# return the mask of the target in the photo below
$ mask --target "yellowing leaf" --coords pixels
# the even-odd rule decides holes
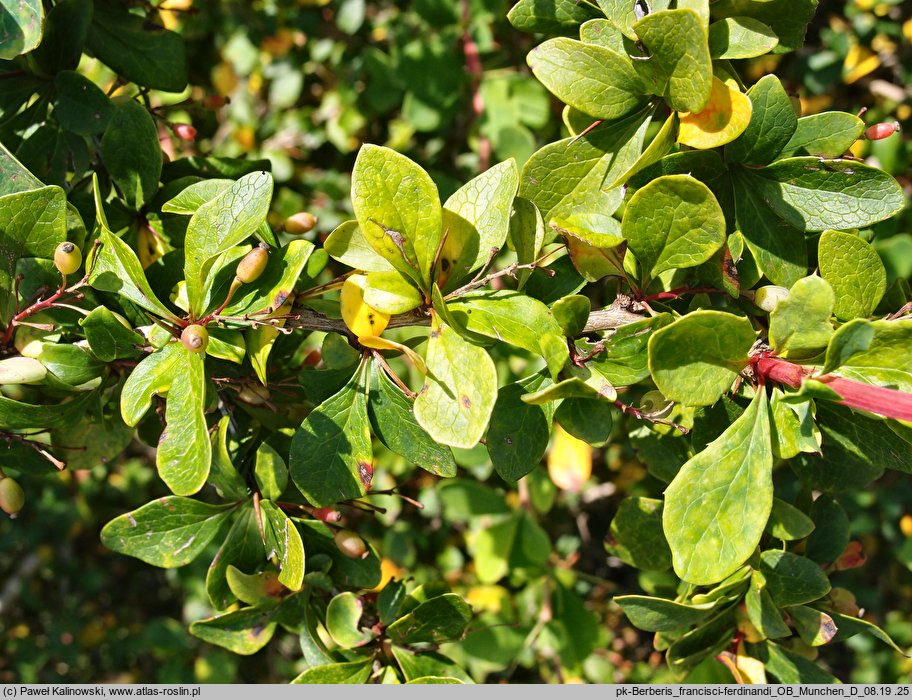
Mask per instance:
[[[342,287],[340,295],[341,315],[346,325],[357,337],[368,336],[379,336],[385,329],[389,321],[390,316],[368,306],[364,299],[364,287],[367,277],[363,275],[356,274],[347,278]]]
[[[699,113],[684,112],[680,113],[680,123],[677,142],[699,149],[715,148],[731,142],[743,133],[749,124],[752,112],[751,100],[744,94],[714,77],[709,101],[704,109]]]
[[[843,80],[845,84],[852,84],[877,69],[881,64],[879,56],[867,48],[855,44],[850,49],[844,61],[843,72]]]
[[[592,457],[590,445],[569,434],[559,425],[555,425],[552,447],[548,456],[548,472],[553,483],[561,489],[573,492],[579,492],[592,473]]]

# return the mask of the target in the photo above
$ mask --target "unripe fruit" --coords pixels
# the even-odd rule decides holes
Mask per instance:
[[[765,311],[771,313],[781,301],[788,297],[790,290],[780,286],[770,285],[759,288],[754,294],[754,304]]]
[[[301,211],[285,219],[284,226],[284,230],[288,233],[294,235],[302,235],[312,230],[316,225],[318,221],[314,215],[306,211]]]
[[[200,353],[205,351],[209,341],[209,334],[205,327],[197,324],[193,324],[186,327],[181,334],[181,342],[188,351],[195,353]]]
[[[340,295],[340,302],[342,319],[351,332],[357,337],[370,336],[380,336],[387,326],[391,315],[373,309],[364,302],[364,286],[367,279],[365,275],[355,274],[347,278],[343,284]]]
[[[339,550],[346,556],[353,559],[362,559],[368,556],[369,553],[366,545],[362,538],[356,533],[350,530],[339,530],[334,536],[335,543]]]
[[[268,262],[268,247],[261,242],[257,247],[252,250],[239,262],[236,272],[236,278],[242,283],[249,283],[253,282],[259,278],[265,269]]]
[[[317,508],[312,511],[314,518],[326,523],[335,523],[341,520],[342,515],[341,512],[331,507],[325,507],[321,508]]]
[[[0,508],[12,517],[15,518],[25,504],[25,495],[21,486],[13,479],[9,477],[5,477],[0,482]]]
[[[76,272],[80,267],[82,263],[82,255],[80,250],[71,242],[62,242],[56,249],[54,255],[54,263],[58,270],[64,275],[68,275]]]
[[[868,140],[879,140],[884,139],[900,131],[901,130],[900,123],[893,121],[895,122],[886,122],[874,124],[866,128],[864,135]]]
[[[182,140],[187,141],[193,141],[196,139],[197,131],[192,125],[184,123],[176,123],[172,125],[175,135]]]

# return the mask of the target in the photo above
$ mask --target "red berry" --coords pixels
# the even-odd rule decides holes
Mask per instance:
[[[184,123],[177,123],[172,125],[173,130],[176,136],[185,141],[195,141],[197,134],[197,130],[192,125]]]
[[[900,123],[893,121],[895,122],[884,122],[871,125],[864,132],[865,137],[869,140],[879,140],[884,139],[900,131],[901,130]]]

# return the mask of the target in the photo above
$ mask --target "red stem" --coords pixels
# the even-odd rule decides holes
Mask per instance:
[[[840,404],[886,417],[899,420],[912,421],[912,394],[884,387],[875,386],[829,374],[814,377],[815,380],[827,385],[841,397]],[[761,377],[796,388],[800,387],[803,382],[811,377],[809,369],[772,357],[760,357],[755,363],[756,372]]]
[[[53,307],[54,305],[64,294],[73,292],[80,285],[78,284],[71,288],[66,288],[64,279],[64,284],[52,295],[46,299],[37,301],[18,313],[12,318],[3,335],[0,339],[0,345],[4,345],[8,344],[12,337],[15,326],[25,319],[45,309]]]
[[[722,294],[727,293],[723,290],[710,287],[682,287],[667,291],[661,292],[644,297],[639,301],[647,302],[657,300],[676,299],[685,294],[697,294],[702,293],[713,294]]]

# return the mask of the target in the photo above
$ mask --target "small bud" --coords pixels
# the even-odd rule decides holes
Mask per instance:
[[[340,511],[330,507],[324,507],[322,508],[317,508],[312,511],[312,514],[316,519],[326,523],[335,523],[340,521],[342,516]]]
[[[80,267],[82,263],[82,255],[80,249],[71,242],[63,242],[57,246],[54,255],[54,261],[56,268],[64,275],[74,274]]]
[[[268,248],[265,244],[261,243],[252,250],[239,262],[236,272],[236,278],[242,283],[249,283],[253,282],[259,278],[265,269],[268,262]]]
[[[197,131],[192,125],[184,123],[174,123],[172,128],[176,136],[182,140],[187,141],[196,141]]]
[[[25,502],[25,495],[21,486],[13,479],[9,477],[0,479],[0,509],[9,514],[12,518],[16,517],[23,507]]]
[[[901,131],[900,123],[895,121],[893,122],[887,122],[877,123],[870,126],[865,130],[864,135],[868,140],[881,140]]]
[[[356,533],[350,530],[343,530],[337,532],[334,537],[335,544],[342,553],[346,556],[353,559],[362,559],[368,556],[369,553],[366,545],[362,538]]]
[[[770,314],[782,300],[788,297],[790,291],[784,287],[772,285],[768,285],[760,288],[754,293],[754,304]]]
[[[287,218],[284,223],[284,230],[288,233],[294,235],[301,235],[311,231],[316,225],[318,220],[312,213],[305,211],[301,211]]]
[[[209,334],[205,327],[197,324],[191,324],[184,329],[181,335],[181,342],[188,351],[194,353],[200,353],[205,351],[209,341]]]

